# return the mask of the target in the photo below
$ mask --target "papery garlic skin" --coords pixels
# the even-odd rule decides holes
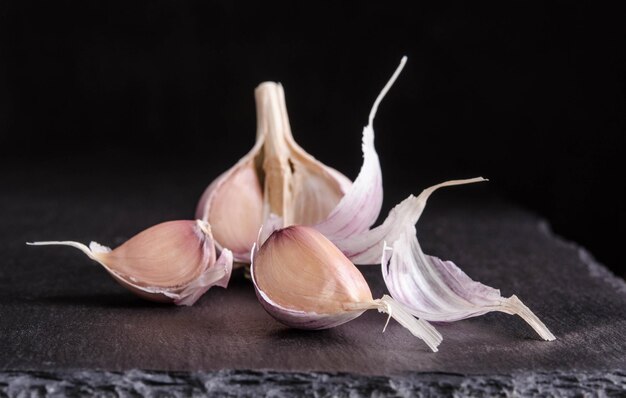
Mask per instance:
[[[356,179],[346,194],[324,221],[317,223],[314,227],[321,232],[329,239],[334,242],[345,239],[368,230],[374,224],[378,217],[382,206],[383,198],[382,172],[379,159],[374,144],[374,135],[373,122],[380,104],[402,71],[408,58],[403,56],[399,65],[376,99],[369,114],[368,123],[363,129],[362,140],[363,164]]]
[[[383,248],[382,269],[385,282],[393,297],[403,304],[411,314],[432,321],[449,322],[477,316],[494,311],[503,312],[512,315],[518,315],[523,319],[546,341],[552,341],[556,338],[538,317],[514,295],[509,298],[501,297],[500,291],[473,280],[452,262],[424,254],[415,235],[415,230],[409,229],[387,247]]]
[[[423,254],[416,236],[415,225],[421,216],[430,195],[438,189],[444,187],[486,181],[481,177],[462,180],[452,180],[427,188],[417,197],[411,195],[392,209],[383,223],[377,227],[344,237],[331,237],[332,242],[352,261],[359,264],[372,264],[381,263],[384,280],[393,298],[402,303],[411,314],[425,320],[434,321],[449,322],[481,315],[493,311],[497,311],[519,315],[545,340],[552,341],[555,337],[530,309],[523,304],[517,297],[503,298],[498,290],[474,281],[452,262]]]
[[[52,241],[27,243],[31,245],[62,245],[75,247],[100,264],[123,286],[145,299],[160,302],[172,302],[178,305],[191,305],[212,286],[226,287],[230,278],[233,260],[231,251],[223,248],[220,258],[216,259],[215,247],[209,225],[201,220],[192,221],[181,220],[161,223],[142,231],[114,250],[92,241],[88,247],[78,242],[68,241]]]
[[[441,187],[484,181],[483,177],[473,179],[448,181],[426,189],[417,197],[412,195],[392,209],[383,224],[375,228],[346,238],[333,241],[352,261],[363,263],[374,263],[377,253],[382,253],[382,272],[386,285],[392,296],[406,307],[410,313],[425,320],[449,322],[481,315],[493,311],[497,311],[519,315],[545,340],[552,341],[556,338],[541,321],[515,296],[503,298],[498,290],[474,281],[452,262],[438,259],[424,254],[417,240],[415,226],[420,217],[431,194]]]
[[[350,235],[344,238],[333,237],[329,239],[352,261],[357,264],[380,264],[381,255],[385,242],[392,242],[417,223],[422,214],[429,196],[437,189],[444,187],[488,181],[480,176],[476,178],[447,181],[425,189],[418,197],[411,195],[393,208],[385,219],[382,224],[374,228]]]
[[[274,231],[261,247],[253,252],[251,275],[259,300],[268,313],[287,326],[303,329],[325,329],[337,326],[356,318],[369,308],[387,313],[396,319],[416,336],[424,340],[434,352],[441,341],[441,336],[429,323],[414,318],[398,303],[388,296],[374,301],[368,285],[360,271],[327,239],[315,229],[304,226],[292,226]]]

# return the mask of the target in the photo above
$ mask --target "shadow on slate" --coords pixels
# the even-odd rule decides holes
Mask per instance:
[[[166,391],[176,396],[210,392],[249,395],[274,393],[287,396],[303,394],[367,396],[373,394],[457,393],[478,394],[514,393],[520,395],[605,390],[610,396],[626,390],[626,284],[594,261],[590,254],[580,247],[554,236],[544,220],[500,198],[488,185],[448,189],[433,195],[417,230],[425,252],[455,261],[473,278],[500,289],[505,297],[516,294],[543,320],[557,337],[557,342],[542,342],[520,318],[498,313],[438,326],[445,339],[436,354],[393,320],[384,334],[385,315],[370,311],[351,322],[330,330],[313,332],[287,329],[264,312],[256,299],[253,288],[241,271],[234,273],[228,289],[212,288],[194,307],[177,307],[144,302],[123,289],[100,267],[78,251],[64,247],[26,247],[24,242],[33,240],[68,239],[116,246],[144,228],[165,220],[193,217],[193,207],[204,187],[206,178],[174,172],[142,176],[140,186],[134,186],[132,178],[102,184],[99,175],[86,182],[78,172],[60,176],[44,172],[37,175],[5,174],[0,179],[5,190],[0,199],[0,259],[0,395],[26,390],[36,395],[81,393],[154,394]],[[376,298],[385,293],[379,266],[360,266]]]

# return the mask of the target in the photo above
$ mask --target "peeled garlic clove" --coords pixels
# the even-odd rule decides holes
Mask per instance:
[[[232,270],[232,253],[227,249],[223,249],[220,257],[216,261],[216,253],[210,227],[204,220],[194,221],[171,221],[156,225],[138,234],[114,250],[92,241],[88,247],[81,243],[70,241],[52,241],[28,243],[30,245],[63,245],[75,247],[100,264],[122,285],[141,297],[157,302],[173,302],[178,305],[191,305],[212,286],[226,287]]]
[[[312,228],[304,226],[291,226],[274,232],[254,254],[251,270],[251,275],[259,300],[268,313],[281,322],[291,327],[303,329],[325,329],[340,325],[359,316],[368,309],[376,309],[393,317],[436,352],[442,336],[427,322],[414,318],[398,303],[388,296],[374,301],[368,285],[360,271],[326,238],[319,232]]]

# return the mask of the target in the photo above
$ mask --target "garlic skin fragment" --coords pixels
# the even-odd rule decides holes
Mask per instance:
[[[411,314],[429,321],[449,322],[481,315],[493,311],[498,311],[518,315],[528,323],[544,340],[551,341],[556,338],[541,321],[515,296],[503,298],[498,290],[474,281],[452,262],[438,259],[424,254],[417,239],[415,225],[419,219],[431,194],[436,190],[442,187],[485,181],[480,177],[472,179],[448,181],[425,189],[419,196],[410,196],[391,210],[386,220],[378,227],[350,237],[333,241],[351,260],[360,263],[375,263],[376,254],[382,253],[380,260],[385,283],[393,298],[403,304]]]
[[[196,217],[211,224],[218,249],[228,246],[233,252],[235,262],[250,263],[250,251],[256,241],[259,228],[272,213],[282,218],[283,225],[318,223],[326,218],[351,186],[351,181],[341,173],[323,164],[304,151],[294,140],[290,128],[282,85],[271,82],[264,82],[255,89],[257,116],[257,138],[252,150],[227,171],[212,182],[201,197],[196,210]]]
[[[362,140],[363,163],[358,175],[350,189],[324,221],[317,223],[314,227],[333,242],[349,239],[353,235],[368,231],[378,218],[383,202],[382,172],[379,159],[374,144],[374,133],[373,124],[379,105],[402,71],[408,58],[403,56],[399,65],[376,99],[369,114],[368,123],[363,129]],[[375,258],[372,263],[376,263],[380,258]]]
[[[51,241],[27,243],[34,246],[53,245],[62,245],[75,247],[100,264],[123,286],[142,298],[159,302],[172,302],[178,305],[192,305],[211,287],[216,285],[226,288],[231,274],[233,259],[231,251],[223,248],[220,258],[216,259],[216,253],[210,226],[202,220],[182,220],[161,223],[139,233],[114,250],[92,241],[88,247],[82,243],[71,241]]]
[[[436,257],[424,254],[415,235],[415,231],[407,230],[402,236],[392,243],[392,247],[385,247],[382,259],[382,271],[385,282],[393,297],[403,304],[411,314],[430,321],[449,322],[482,315],[489,312],[496,311],[519,316],[525,321],[546,341],[552,341],[556,338],[536,315],[514,295],[508,298],[503,298],[498,290],[473,280],[468,276],[451,261],[443,261]]]
[[[334,244],[352,261],[357,264],[381,264],[381,253],[386,242],[390,242],[395,240],[408,229],[413,228],[418,221],[424,209],[429,196],[436,190],[442,187],[453,186],[488,181],[480,176],[476,178],[447,181],[425,189],[418,197],[411,195],[392,209],[382,224],[374,228],[350,235],[344,238],[331,238]]]
[[[410,330],[413,335],[422,339],[435,352],[442,338],[433,326],[422,320],[412,317],[402,305],[388,296],[374,301],[368,285],[360,271],[331,242],[315,229],[304,226],[291,226],[273,232],[258,250],[253,249],[253,260],[251,268],[251,275],[257,295],[264,309],[277,320],[288,326],[301,329],[325,329],[337,326],[356,318],[369,309],[375,309],[388,314]]]

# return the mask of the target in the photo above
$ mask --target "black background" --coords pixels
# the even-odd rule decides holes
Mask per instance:
[[[266,79],[283,82],[295,139],[314,156],[354,178],[360,166],[360,135],[372,103],[404,54],[410,57],[406,68],[382,105],[375,123],[386,188],[385,210],[403,197],[441,180],[482,175],[490,178],[492,187],[548,218],[556,232],[585,246],[602,262],[623,273],[620,239],[625,218],[622,167],[625,122],[626,14],[594,3],[497,1],[444,4],[374,2],[346,5],[330,2],[257,3],[152,1],[148,2],[55,2],[0,1],[0,154],[3,173],[27,176],[43,172],[52,178],[75,175],[77,191],[91,173],[106,173],[107,178],[133,180],[145,172],[197,173],[200,188],[230,166],[252,146],[255,130],[253,88]]]

